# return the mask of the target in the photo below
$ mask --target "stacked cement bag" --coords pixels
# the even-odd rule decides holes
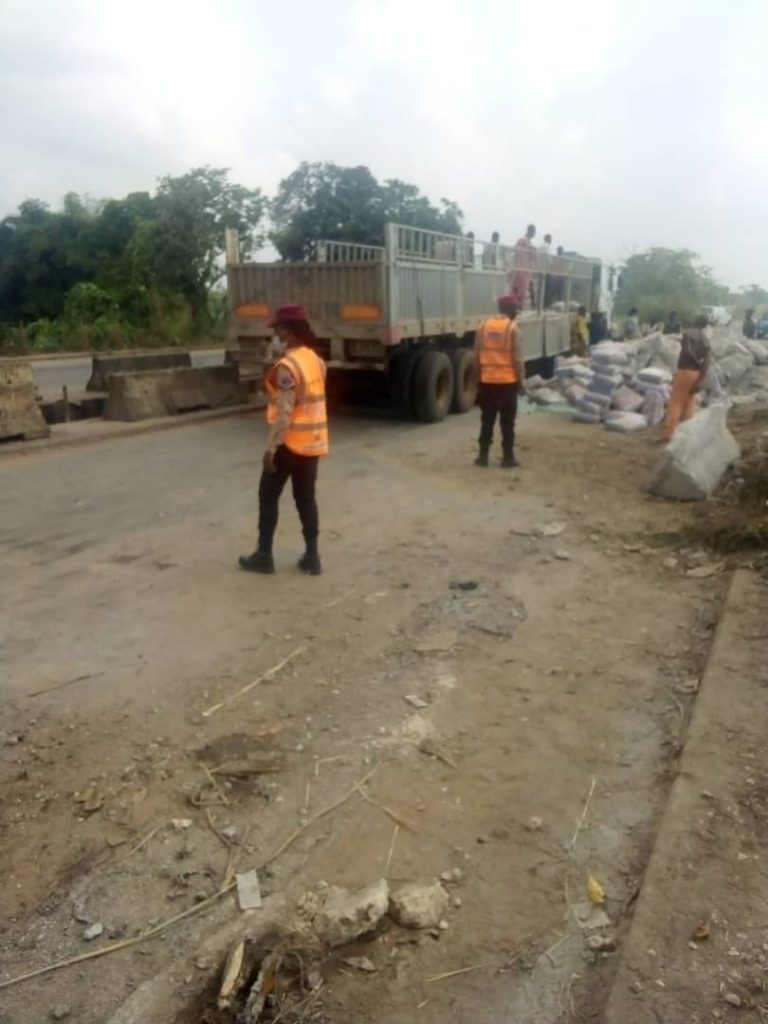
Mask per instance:
[[[577,422],[598,423],[603,421],[611,407],[614,395],[624,384],[626,374],[631,373],[632,367],[631,356],[624,344],[608,341],[594,346],[590,352],[590,368],[592,376],[585,393],[576,403],[577,410],[573,417]]]
[[[631,412],[612,411],[607,413],[605,420],[606,429],[621,433],[629,433],[646,429],[648,425],[646,418],[639,413]]]

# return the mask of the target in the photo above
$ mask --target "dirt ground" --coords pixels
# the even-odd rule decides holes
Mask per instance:
[[[575,916],[591,874],[604,886],[611,934],[620,948],[672,779],[728,576],[687,536],[697,510],[647,499],[643,489],[658,448],[645,437],[621,437],[544,412],[520,417],[519,472],[473,468],[473,415],[425,428],[360,410],[334,422],[334,455],[321,466],[324,576],[307,580],[292,567],[302,545],[287,493],[277,546],[278,576],[257,578],[234,568],[237,553],[252,548],[262,422],[254,416],[7,460],[0,497],[0,667],[4,699],[0,720],[0,948],[3,980],[141,933],[214,894],[232,871],[259,866],[263,890],[295,896],[320,884],[358,885],[387,875],[391,886],[458,868],[446,930],[433,935],[390,929],[322,964],[324,983],[307,1019],[378,1024],[536,1022],[600,1019],[617,958],[591,951]],[[228,895],[213,910],[141,944],[0,991],[2,1024],[38,1024],[56,1009],[78,1024],[103,1024],[134,989],[176,957],[189,966],[179,986],[180,1024],[203,1019],[205,969],[196,953],[208,930],[239,912]],[[372,772],[365,787],[317,822],[312,819]],[[343,965],[349,955],[367,955],[378,970],[365,974]],[[272,854],[304,824],[309,825],[276,860]],[[248,759],[267,771],[232,775]],[[97,922],[104,933],[88,942],[83,932]],[[287,658],[284,669],[256,682]]]

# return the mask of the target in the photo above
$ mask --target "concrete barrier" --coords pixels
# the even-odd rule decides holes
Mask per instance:
[[[0,360],[0,439],[22,438],[28,440],[47,437],[51,433],[37,402],[35,383],[31,365],[27,361],[17,360]]]
[[[107,379],[107,400],[103,417],[108,420],[134,421],[208,408],[217,408],[247,402],[247,391],[239,380],[237,366],[217,366],[216,367],[169,369],[144,372],[110,374]]]
[[[110,374],[172,369],[177,368],[188,368],[192,366],[191,356],[190,352],[162,352],[137,354],[94,356],[92,360],[92,373],[85,389],[89,391],[107,391],[107,378]]]

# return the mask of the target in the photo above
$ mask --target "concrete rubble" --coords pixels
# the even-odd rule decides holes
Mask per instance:
[[[348,944],[373,930],[385,915],[389,907],[390,897],[388,884],[383,878],[357,890],[349,890],[331,886],[323,892],[319,900],[320,905],[313,917],[313,928],[320,941],[332,947]]]
[[[448,905],[449,896],[441,884],[436,881],[431,883],[420,883],[416,882],[405,885],[392,894],[390,902],[390,914],[395,922],[405,928],[418,929],[438,927]]]

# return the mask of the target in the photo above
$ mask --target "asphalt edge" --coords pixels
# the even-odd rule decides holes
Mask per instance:
[[[153,419],[133,422],[125,422],[120,429],[99,430],[96,426],[92,433],[74,436],[70,435],[57,437],[53,434],[47,438],[27,441],[11,441],[0,446],[0,464],[5,459],[113,440],[118,440],[143,434],[210,422],[214,420],[261,411],[266,405],[266,399],[260,402],[254,402]]]

